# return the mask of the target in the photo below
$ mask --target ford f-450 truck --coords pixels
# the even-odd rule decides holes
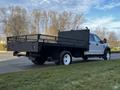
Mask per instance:
[[[58,64],[68,65],[72,63],[72,57],[77,57],[75,58],[82,57],[84,61],[91,57],[97,57],[102,58],[105,60],[109,60],[111,55],[111,51],[110,48],[107,43],[103,41],[95,34],[90,33],[90,30],[88,29],[84,29],[86,30],[79,30],[63,31],[58,33],[58,36],[53,36],[40,34],[30,35],[23,35],[17,36],[7,37],[7,50],[9,51],[13,51],[13,55],[16,56],[25,56],[29,58],[33,63],[37,65],[41,65],[45,63],[45,61],[53,61],[56,63],[54,64],[60,65]],[[21,52],[25,52],[25,55],[21,54]]]

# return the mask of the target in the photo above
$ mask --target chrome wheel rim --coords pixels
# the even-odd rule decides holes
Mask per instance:
[[[69,54],[65,54],[63,58],[63,61],[64,65],[69,65],[71,61],[71,58]]]

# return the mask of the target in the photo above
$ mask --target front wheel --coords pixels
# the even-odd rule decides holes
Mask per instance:
[[[63,51],[62,53],[61,51],[60,57],[60,61],[61,61],[63,65],[68,65],[72,63],[72,56],[70,52],[68,51]]]
[[[103,59],[106,60],[110,60],[111,58],[111,54],[109,50],[107,50],[104,52]]]

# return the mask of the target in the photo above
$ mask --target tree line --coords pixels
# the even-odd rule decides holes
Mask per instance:
[[[4,32],[6,35],[7,36],[19,35],[28,34],[35,34],[42,33],[52,35],[57,35],[58,32],[61,31],[67,30],[74,29],[78,28],[84,20],[83,14],[74,14],[70,12],[65,11],[60,13],[55,11],[44,11],[37,9],[31,10],[33,11],[28,11],[27,9],[17,6],[13,7],[5,8],[0,8],[0,16],[2,17],[1,22],[3,22],[4,28]]]
[[[6,36],[15,36],[19,35],[34,34],[41,34],[54,35],[56,36],[60,30],[61,31],[62,31],[74,29],[78,29],[85,21],[85,19],[84,14],[75,14],[70,12],[64,11],[65,12],[49,11],[45,11],[38,9],[36,9],[29,11],[25,8],[18,6],[10,6],[12,7],[4,8],[0,8],[0,23],[1,23],[3,28],[3,32],[4,32]],[[120,45],[119,44],[118,39],[115,32],[111,31],[109,31],[105,28],[97,27],[95,31],[101,38],[105,37],[107,38],[109,43],[110,43],[111,47]]]
[[[110,46],[110,47],[114,48],[112,47],[119,47],[120,46],[120,42],[118,38],[118,37],[114,31],[108,31],[108,29],[103,27],[98,27],[95,29],[95,33],[102,39],[106,38]]]

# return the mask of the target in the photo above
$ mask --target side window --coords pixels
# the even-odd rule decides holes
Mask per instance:
[[[95,42],[95,39],[93,34],[90,34],[90,41]]]
[[[95,41],[98,43],[100,43],[101,39],[96,35],[93,37],[95,37]]]

